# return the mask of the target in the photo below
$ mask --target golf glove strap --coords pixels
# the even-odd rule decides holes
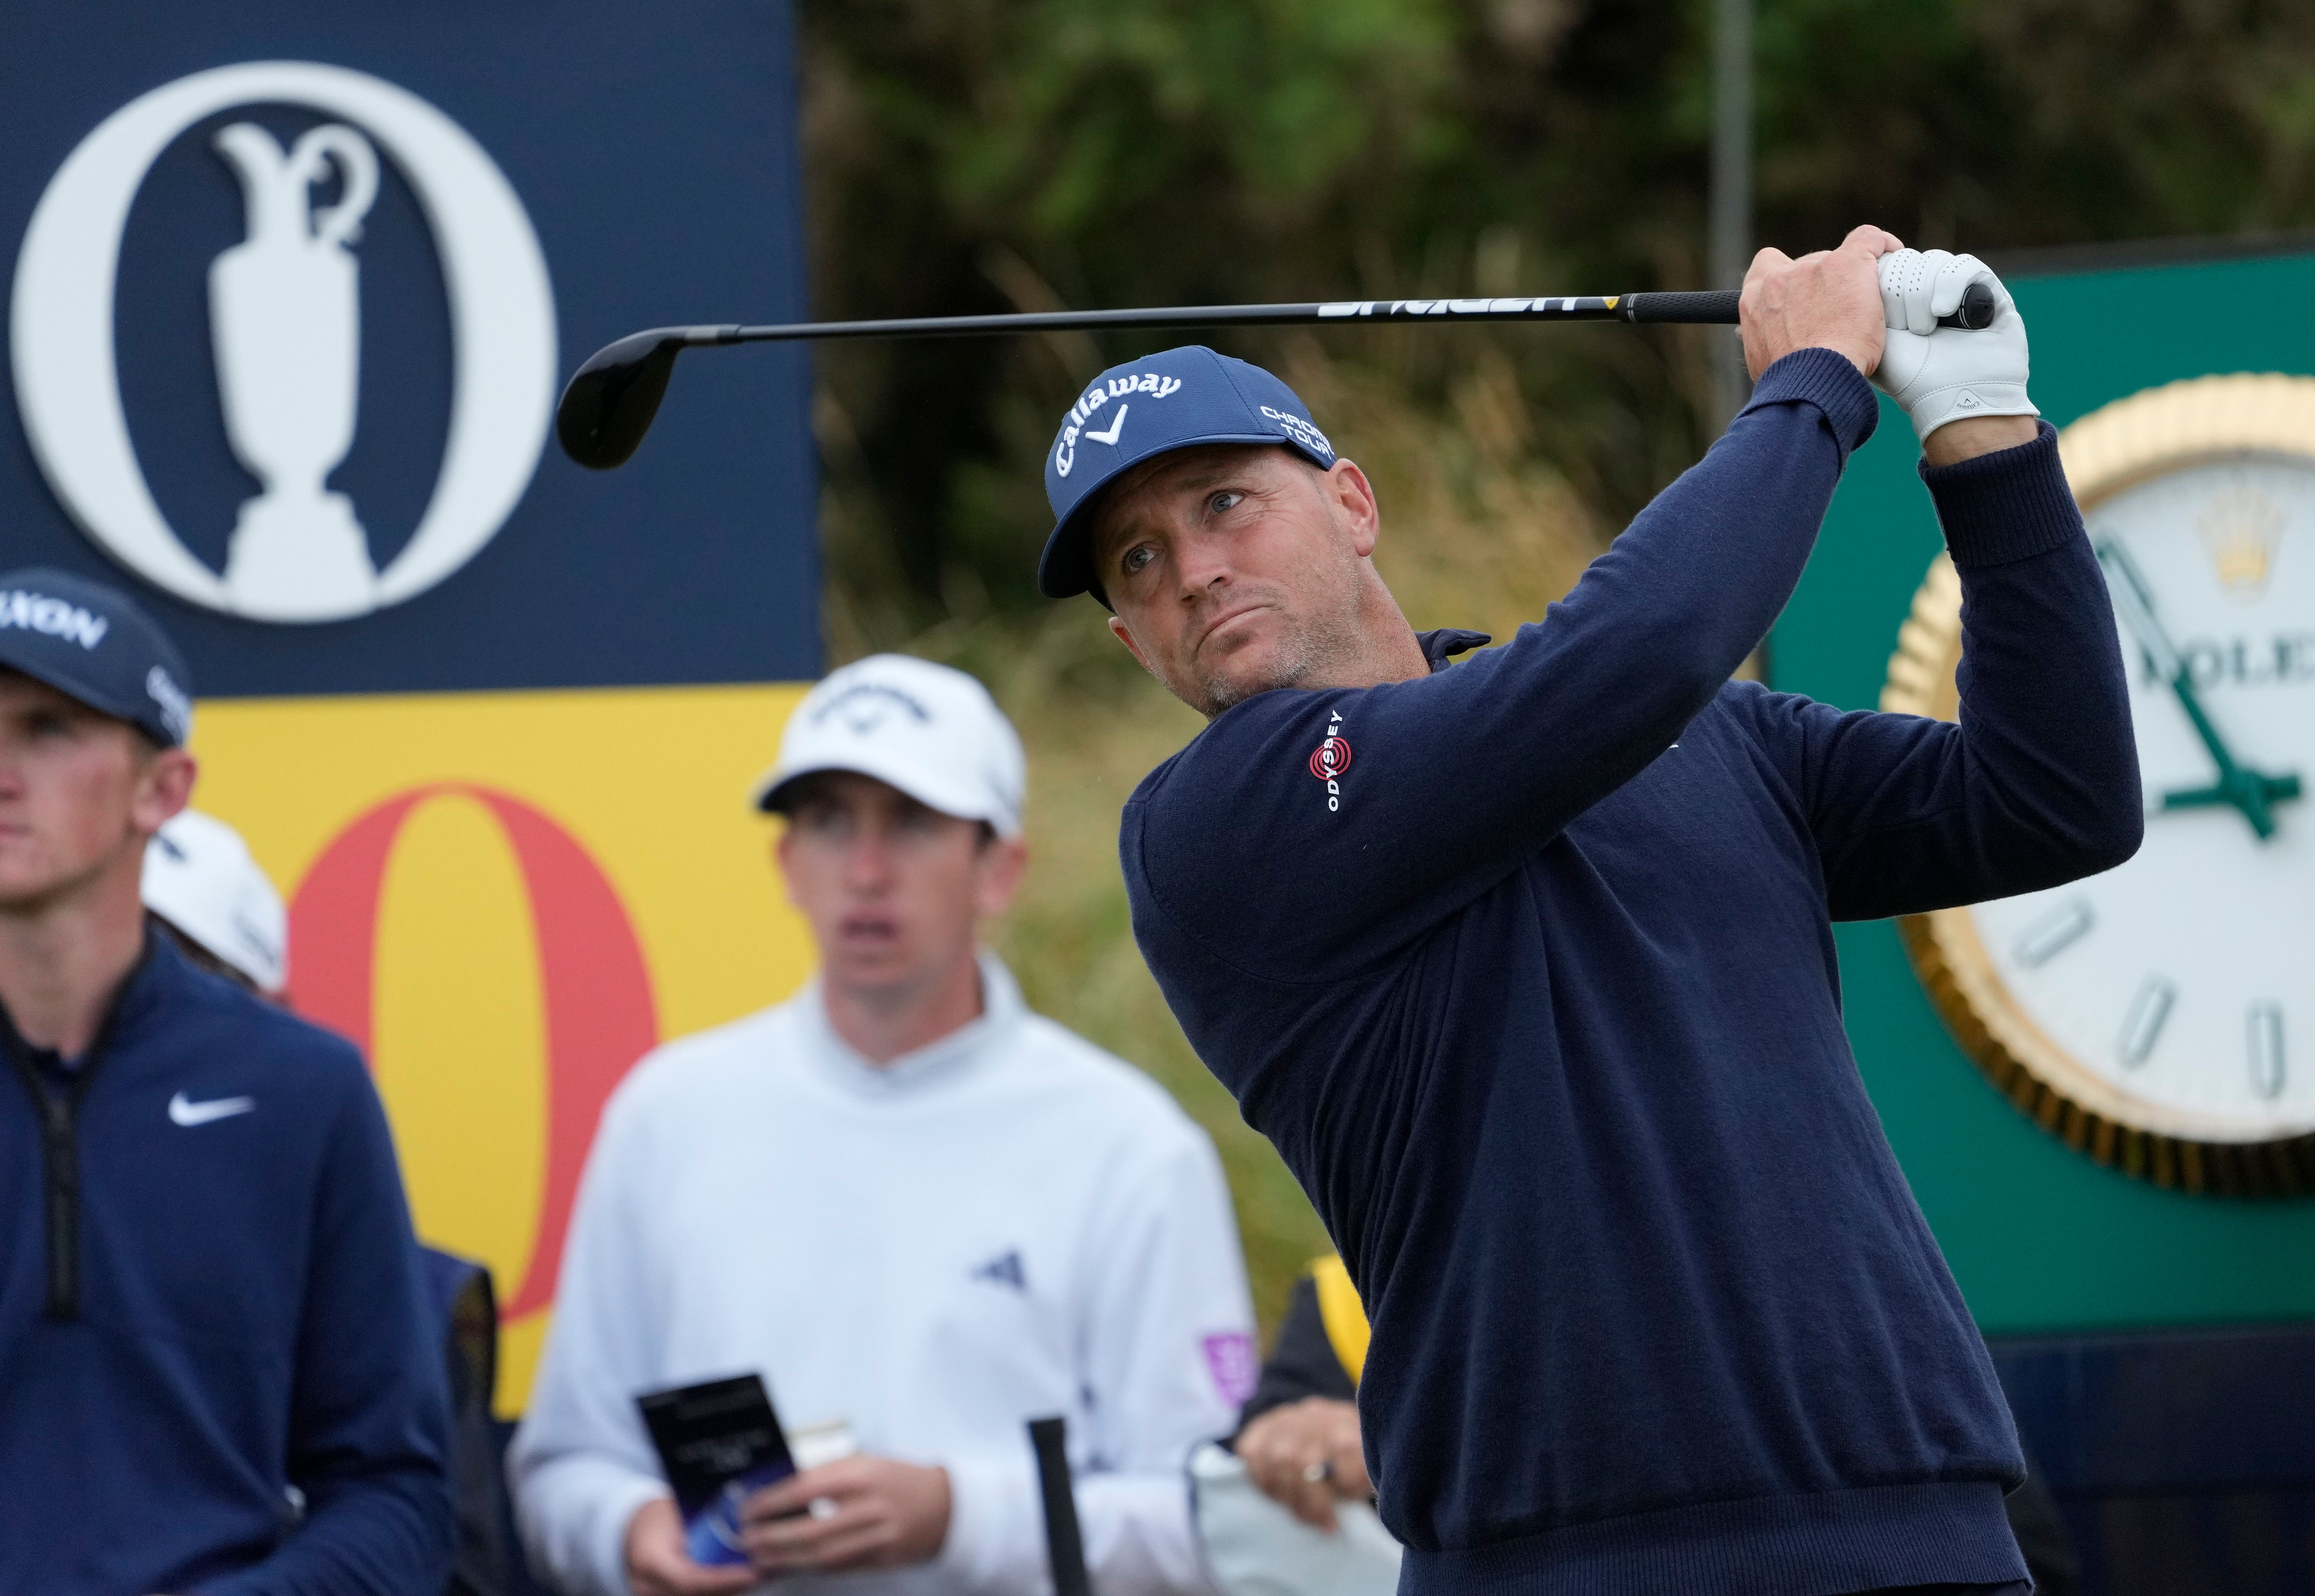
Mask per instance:
[[[1905,408],[1920,440],[1948,421],[1981,415],[2039,415],[2026,392],[2029,366],[2027,332],[2009,294],[1989,268],[1972,255],[1907,249],[1882,255],[1877,268],[1887,329],[1885,352],[1872,381]],[[1938,318],[1956,312],[1968,286],[1981,279],[1991,286],[1998,307],[1992,325],[1978,330],[1938,326]]]

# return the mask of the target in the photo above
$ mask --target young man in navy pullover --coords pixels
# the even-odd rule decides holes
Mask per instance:
[[[146,842],[187,800],[193,784],[189,684],[174,647],[119,592],[49,570],[0,574],[0,1062],[13,1079],[0,1082],[0,1590],[57,1596],[434,1595],[448,1580],[453,1516],[442,1464],[447,1428],[441,1336],[425,1319],[417,1252],[381,1107],[353,1048],[194,965],[145,922],[139,891]]]
[[[1120,840],[1137,937],[1188,1037],[1297,1174],[1341,1249],[1374,1326],[1359,1399],[1368,1461],[1412,1592],[1813,1596],[1914,1588],[2025,1591],[2001,1498],[2023,1476],[2012,1423],[1983,1346],[1877,1125],[1842,1031],[1832,919],[1888,917],[2040,888],[2114,866],[2136,847],[2142,811],[2115,625],[2053,444],[2026,396],[2026,335],[2006,292],[1988,330],[1938,329],[1984,268],[1867,229],[1799,262],[1763,251],[1742,301],[1754,398],[1703,461],[1660,496],[1539,624],[1450,669],[1471,634],[1413,634],[1370,563],[1379,524],[1371,489],[1274,377],[1197,349],[1105,372],[1066,417],[1046,473],[1058,522],[1039,574],[1049,595],[1095,590],[1125,645],[1211,724],[1133,794]],[[1847,457],[1875,427],[1874,375],[1909,412],[1966,601],[1960,723],[1838,710],[1730,678],[1793,590]]]

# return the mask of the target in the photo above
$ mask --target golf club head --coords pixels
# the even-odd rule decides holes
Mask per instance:
[[[607,471],[623,465],[636,450],[652,424],[667,387],[676,357],[687,344],[697,341],[693,328],[660,328],[631,334],[599,350],[573,374],[559,401],[555,418],[556,438],[565,454],[579,466]]]

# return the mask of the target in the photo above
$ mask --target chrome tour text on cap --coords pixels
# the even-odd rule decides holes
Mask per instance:
[[[180,653],[164,631],[134,602],[116,590],[50,568],[26,568],[0,575],[0,668],[13,669],[107,715],[129,722],[162,747],[182,745],[190,735],[192,712],[191,681]]]
[[[1277,444],[1291,448],[1323,470],[1335,465],[1335,450],[1308,417],[1308,409],[1290,387],[1265,369],[1200,346],[1184,346],[1110,368],[1090,383],[1064,416],[1046,461],[1045,483],[1056,522],[1040,561],[1038,585],[1044,596],[1061,598],[1091,590],[1099,595],[1086,543],[1089,509],[1100,488],[1122,471],[1160,454],[1207,443]]]

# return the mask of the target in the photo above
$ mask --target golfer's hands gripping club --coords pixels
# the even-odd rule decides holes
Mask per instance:
[[[1852,230],[1836,249],[1814,253],[1795,260],[1772,248],[1760,251],[1747,273],[1739,305],[1740,329],[1750,374],[1755,381],[1776,361],[1802,348],[1823,347],[1840,352],[1870,377],[1884,357],[1885,319],[1877,269],[1881,258],[1903,248],[1901,240],[1879,227],[1866,226]]]
[[[2031,420],[2040,414],[2026,393],[2029,368],[2027,332],[2011,297],[1991,270],[1972,255],[1899,248],[1878,260],[1878,279],[1886,327],[1885,346],[1877,369],[1867,368],[1876,386],[1904,407],[1925,448],[1935,431],[1951,422],[1993,417],[2025,418],[2025,426],[2000,430],[2023,441],[2033,437]],[[1978,330],[1938,326],[1938,318],[1954,313],[1972,283],[1989,285],[1997,311],[1991,324]]]

